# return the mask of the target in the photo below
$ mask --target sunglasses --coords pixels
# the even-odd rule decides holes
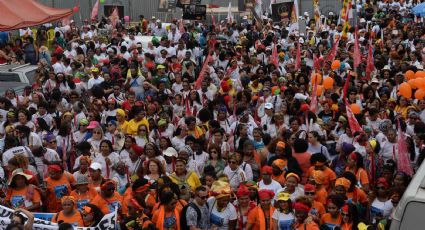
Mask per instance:
[[[199,196],[199,199],[200,197],[203,201],[204,200],[208,199],[208,195],[204,196]]]
[[[384,190],[387,189],[383,186],[377,186],[376,189],[379,190]]]
[[[101,134],[101,132],[94,132],[94,134]]]
[[[315,195],[315,192],[305,192],[305,195]]]
[[[229,161],[229,164],[236,164],[236,161]]]
[[[346,213],[342,212],[341,215],[343,217],[350,217],[349,213]]]
[[[55,140],[53,141],[48,142],[51,144],[56,143],[58,142]]]

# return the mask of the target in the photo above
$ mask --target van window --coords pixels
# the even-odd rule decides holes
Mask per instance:
[[[425,219],[423,214],[423,210],[425,210],[425,204],[424,202],[412,201],[407,204],[401,221],[400,229],[407,229],[411,230],[420,229],[424,229],[425,223]]]
[[[9,72],[3,72],[1,73],[0,74],[0,82],[20,82],[20,79],[18,74]]]
[[[36,69],[34,69],[34,70],[26,72],[25,73],[26,76],[29,82],[29,84],[33,84],[35,81],[35,77]]]

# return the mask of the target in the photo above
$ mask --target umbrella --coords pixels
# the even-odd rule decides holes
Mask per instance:
[[[412,7],[412,12],[416,15],[421,17],[425,17],[425,2],[421,3],[417,5],[413,8]]]

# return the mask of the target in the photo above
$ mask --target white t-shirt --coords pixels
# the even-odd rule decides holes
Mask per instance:
[[[228,166],[226,166],[223,172],[229,179],[229,183],[233,190],[235,190],[239,188],[240,184],[246,181],[246,176],[244,171],[239,167],[235,170],[234,171]]]
[[[291,213],[286,214],[281,212],[277,209],[275,209],[272,216],[273,220],[277,222],[278,224],[278,228],[276,229],[283,230],[291,230],[292,228],[292,224],[294,223],[295,219],[294,214],[290,212]]]
[[[2,158],[3,165],[5,168],[8,164],[8,161],[14,157],[15,155],[22,154],[26,156],[27,158],[31,154],[31,150],[27,147],[22,146],[18,146],[9,149],[3,153]]]
[[[282,190],[282,187],[279,182],[276,181],[272,179],[271,183],[268,185],[264,184],[264,181],[262,180],[258,183],[259,189],[260,190],[265,189],[273,191],[276,195],[277,193],[281,188]]]
[[[371,206],[371,217],[374,224],[375,222],[375,216],[379,213],[384,217],[382,218],[387,218],[391,213],[392,208],[393,210],[393,205],[390,199],[384,202],[379,201],[376,197]]]
[[[223,211],[219,212],[217,209],[217,203],[215,198],[213,197],[212,197],[208,199],[208,204],[210,208],[211,212],[210,217],[210,221],[211,227],[218,227],[218,230],[225,230],[229,229],[229,221],[238,219],[237,218],[237,213],[235,207],[230,202],[227,206]]]
[[[99,76],[96,80],[94,77],[93,77],[89,79],[88,83],[88,87],[89,91],[94,85],[97,85],[103,82],[104,80],[104,78]]]
[[[96,156],[93,161],[93,162],[97,162],[101,164],[102,168],[101,167],[102,176],[106,178],[111,178],[113,174],[113,169],[112,169],[115,163],[119,162],[119,155],[115,152],[111,152],[108,157],[111,163],[109,166],[109,177],[107,177],[107,170],[106,161],[106,157],[100,154],[96,154]]]

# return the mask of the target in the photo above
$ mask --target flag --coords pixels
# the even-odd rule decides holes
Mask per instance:
[[[318,104],[317,103],[317,81],[316,81],[313,86],[312,94],[312,98],[310,102],[310,111],[314,113],[318,112],[317,111]]]
[[[320,31],[321,27],[320,11],[319,6],[319,0],[313,0],[314,16],[316,24],[315,25],[315,30],[316,32]]]
[[[349,84],[351,75],[350,71],[348,71],[347,75],[347,79],[346,77],[344,85],[343,88],[342,97],[345,101],[347,91],[348,89]]]
[[[233,15],[231,11],[231,2],[229,2],[228,11],[227,18],[227,22],[231,24],[233,23],[234,19],[233,20]]]
[[[212,25],[215,27],[216,25],[215,19],[213,14],[211,14]]]
[[[271,58],[271,64],[274,64],[277,70],[279,68],[278,61],[277,46],[277,44],[273,44],[273,48]]]
[[[352,2],[350,1],[347,5],[345,11],[344,20],[344,24],[341,37],[345,40],[346,38],[347,40],[347,34],[350,26],[349,23],[349,11],[351,10],[352,6]]]
[[[204,62],[198,77],[195,83],[195,87],[194,85],[195,90],[199,90],[201,87],[202,82],[204,78],[205,72],[206,72],[208,67],[208,62],[212,59],[211,52],[210,52],[206,58]]]
[[[93,7],[91,14],[91,19],[92,21],[97,19],[98,15],[99,5],[99,0],[97,0]]]
[[[400,126],[400,121],[398,118],[398,138],[397,143],[398,151],[395,151],[396,156],[397,166],[398,171],[404,172],[410,176],[414,175],[413,174],[413,170],[410,163],[408,147],[406,141],[406,136],[402,130]]]
[[[299,41],[297,45],[296,58],[295,69],[299,70],[301,67],[301,45]]]
[[[110,17],[111,17],[111,21],[113,28],[116,28],[116,25],[118,21],[119,17],[118,11],[117,7],[115,7]]]
[[[190,94],[186,96],[185,102],[186,106],[185,104],[186,109],[185,107],[186,110],[185,113],[186,117],[192,116],[192,114],[189,103],[189,98]]]
[[[257,15],[257,18],[258,16],[260,20],[261,19],[262,13],[262,0],[255,0],[255,5],[254,10]]]
[[[183,23],[183,19],[180,19],[179,27],[179,31],[181,35],[182,34],[185,33],[185,29]]]
[[[313,67],[315,72],[320,72],[321,67],[319,59],[316,55],[317,54],[313,54]]]
[[[293,9],[292,7],[291,21],[292,23],[296,23],[298,22],[299,12],[298,0],[294,0]]]
[[[339,37],[337,41],[336,40],[332,47],[327,56],[325,60],[325,62],[331,61],[331,62],[335,59],[337,52],[337,51],[339,44]]]
[[[374,62],[373,53],[373,49],[372,38],[370,38],[369,41],[368,53],[367,60],[366,70],[365,72],[366,76],[365,76],[367,80],[370,80],[371,78],[371,74],[374,70],[375,69]]]
[[[358,36],[358,28],[356,25],[355,34],[354,52],[353,55],[353,66],[355,70],[360,64],[361,62],[361,56],[359,43]]]
[[[349,103],[348,102],[347,98],[344,98],[345,102],[347,118],[348,118],[348,122],[350,126],[351,132],[354,133],[358,131],[363,131],[360,125],[354,115],[352,111]]]

